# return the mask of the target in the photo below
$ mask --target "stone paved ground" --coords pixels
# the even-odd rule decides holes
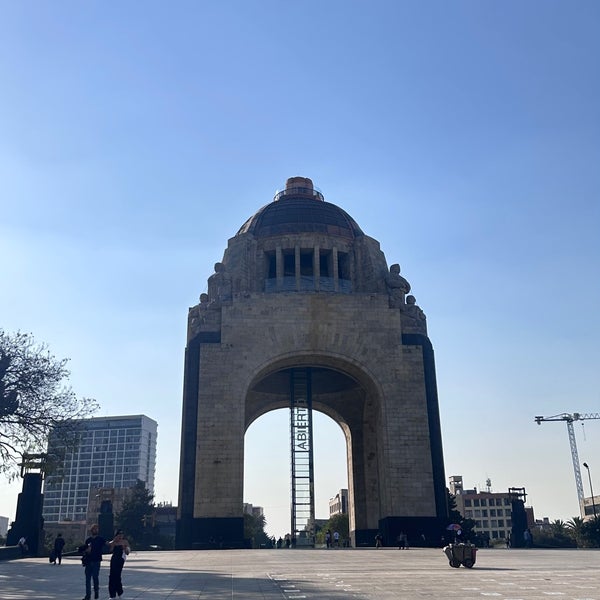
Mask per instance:
[[[365,600],[425,600],[429,599],[530,600],[600,600],[600,550],[480,550],[474,569],[452,569],[440,549],[411,549],[407,551],[386,549],[202,551],[133,553],[127,561],[123,575],[125,591],[124,600],[145,599],[195,600],[214,599],[256,600],[260,599]],[[60,567],[50,565],[46,559],[27,559],[0,563],[0,600],[18,600],[33,598],[37,600],[82,600],[84,593],[83,569],[76,558],[66,558]],[[104,561],[100,577],[100,600],[107,599],[108,562]]]

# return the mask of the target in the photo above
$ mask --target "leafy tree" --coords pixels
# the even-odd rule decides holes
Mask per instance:
[[[566,533],[567,527],[565,522],[560,519],[555,519],[550,525],[550,529],[552,533],[556,536],[564,536]]]
[[[255,515],[244,513],[243,517],[244,519],[244,538],[252,541],[252,548],[259,548],[261,545],[270,546],[272,542],[263,529],[266,525],[266,519],[264,515]]]
[[[581,517],[574,517],[568,521],[567,520],[566,526],[568,533],[575,541],[578,547],[585,546],[584,522]]]
[[[0,328],[0,472],[13,479],[16,475],[19,462],[23,454],[42,453],[46,447],[49,433],[58,428],[66,446],[76,443],[76,421],[89,416],[97,410],[98,406],[94,400],[78,398],[68,385],[69,372],[66,367],[67,359],[58,359],[50,353],[46,345],[36,343],[30,334],[23,333],[9,334]]]
[[[584,541],[586,547],[593,547],[595,548],[600,547],[600,518],[596,517],[586,521],[582,526],[582,530]]]
[[[455,496],[446,488],[449,513],[448,524],[457,524],[461,526],[463,538],[468,540],[475,536],[473,530],[476,526],[476,521],[470,518],[464,518],[462,514],[457,509]],[[449,540],[448,532],[446,532],[445,538]]]
[[[123,503],[121,511],[115,515],[115,523],[117,527],[123,530],[131,546],[138,549],[143,549],[147,548],[154,543],[159,533],[157,528],[154,523],[154,505],[153,503],[154,495],[147,490],[144,482],[138,479],[136,484],[131,490],[131,494]]]
[[[330,530],[332,534],[337,530],[340,535],[340,544],[344,544],[349,538],[349,518],[348,514],[334,514],[327,522],[316,534],[316,543],[325,544],[325,535],[328,529]]]

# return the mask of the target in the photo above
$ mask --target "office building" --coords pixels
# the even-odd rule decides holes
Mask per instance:
[[[153,494],[156,458],[157,422],[144,415],[126,416],[97,417],[78,421],[80,439],[76,449],[66,448],[57,435],[51,434],[48,446],[48,455],[65,456],[60,468],[53,474],[46,477],[44,484],[44,494],[43,517],[47,523],[67,521],[86,522],[90,500],[91,490],[112,488],[121,489],[133,487],[138,479],[143,481],[149,491]]]
[[[329,516],[331,517],[335,515],[342,514],[348,514],[348,489],[340,489],[336,495],[329,500]]]
[[[454,495],[456,502],[456,509],[466,518],[474,520],[476,524],[475,532],[492,540],[499,539],[503,540],[512,535],[514,527],[513,501],[521,501],[525,498],[524,488],[510,488],[505,492],[492,492],[489,485],[487,491],[479,491],[475,488],[471,489],[464,489],[462,476],[450,476],[449,482],[450,493]],[[522,528],[535,526],[535,519],[532,507],[523,507],[525,521]]]

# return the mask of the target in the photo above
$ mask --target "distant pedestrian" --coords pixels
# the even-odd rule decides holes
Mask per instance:
[[[58,533],[56,538],[55,538],[53,550],[54,554],[54,559],[53,564],[61,565],[62,559],[63,550],[65,543],[65,541],[61,533]]]
[[[326,547],[328,550],[331,546],[331,532],[328,528],[325,535]]]
[[[398,545],[399,549],[408,549],[407,535],[403,530],[398,536]]]
[[[18,540],[18,546],[20,550],[22,558],[26,555],[28,551],[28,547],[27,543],[26,538],[27,537],[23,536]]]
[[[382,547],[382,543],[383,539],[381,534],[379,533],[377,533],[375,537],[375,547],[378,548]]]
[[[338,531],[336,529],[333,534],[333,542],[334,546],[339,548],[339,543],[340,535]]]

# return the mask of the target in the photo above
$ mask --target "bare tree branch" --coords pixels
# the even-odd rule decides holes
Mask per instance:
[[[16,475],[18,463],[23,453],[40,453],[46,449],[50,431],[60,430],[60,435],[72,443],[76,440],[77,420],[90,416],[99,408],[95,400],[77,397],[68,384],[69,372],[66,359],[58,359],[52,355],[45,344],[37,344],[31,335],[19,332],[10,335],[0,328],[0,472],[11,478]]]

